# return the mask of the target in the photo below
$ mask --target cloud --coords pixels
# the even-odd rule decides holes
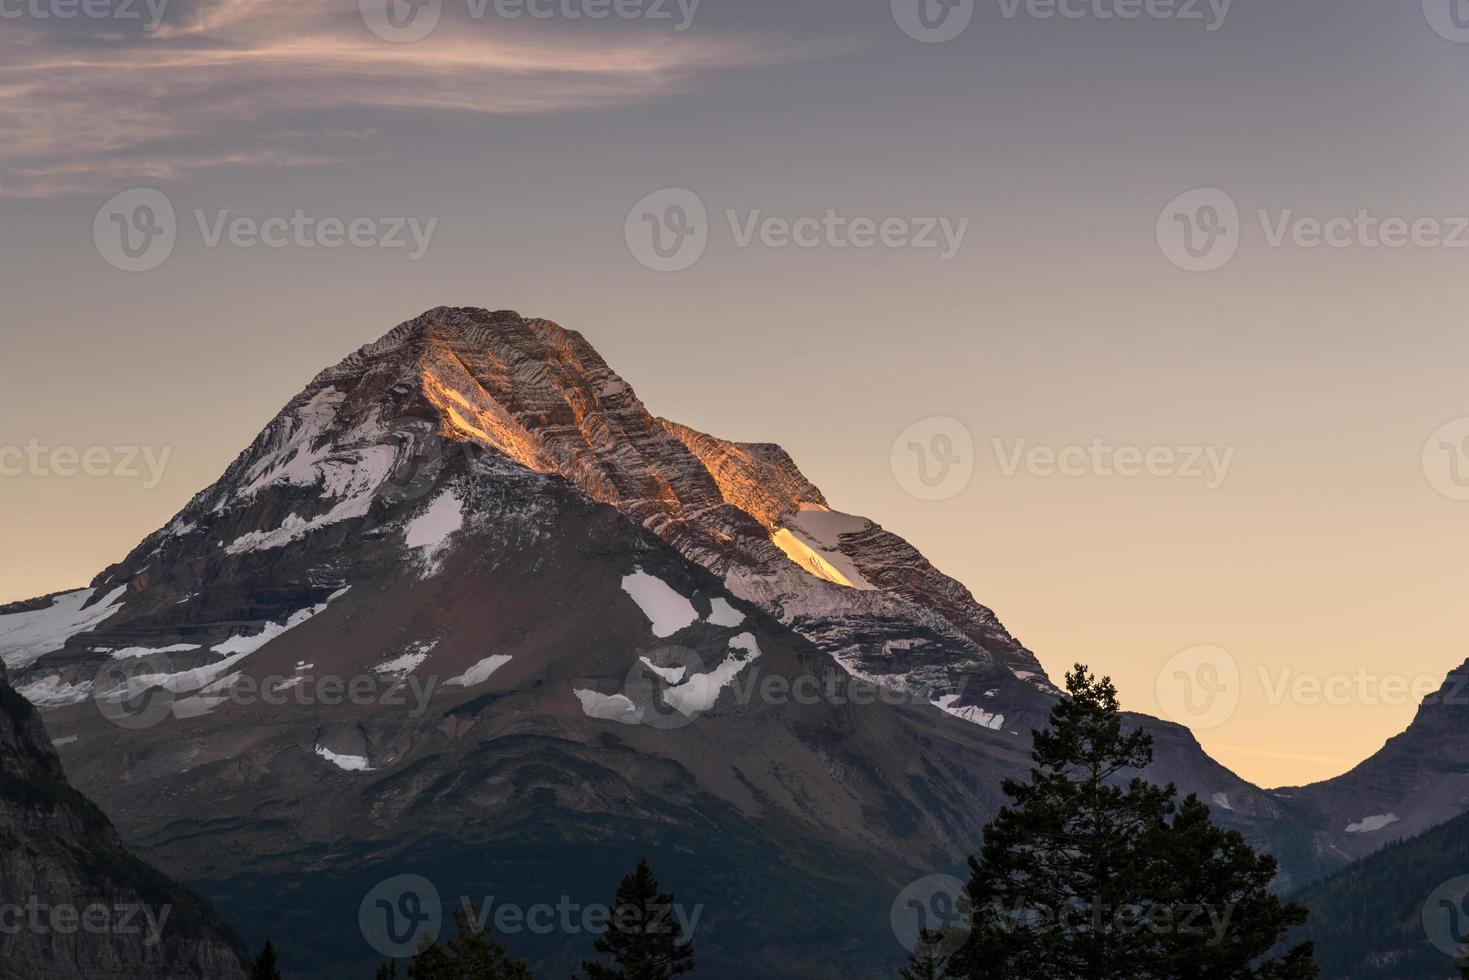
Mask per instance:
[[[805,46],[759,39],[718,38],[641,23],[636,29],[590,30],[569,23],[523,25],[489,15],[477,20],[446,3],[443,21],[430,35],[414,43],[389,43],[371,32],[355,4],[292,0],[217,0],[174,6],[155,30],[145,31],[139,22],[6,22],[0,52],[0,128],[9,135],[0,152],[5,194],[36,197],[95,189],[131,178],[175,178],[220,166],[280,167],[319,164],[360,152],[393,113],[532,114],[642,103],[681,90],[701,74],[810,57],[827,45]],[[373,111],[373,125],[317,130],[303,121],[346,110]]]

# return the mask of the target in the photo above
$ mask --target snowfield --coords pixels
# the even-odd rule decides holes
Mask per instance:
[[[697,621],[699,617],[691,601],[679,593],[661,579],[640,570],[622,579],[622,587],[650,621],[654,635],[665,639]]]

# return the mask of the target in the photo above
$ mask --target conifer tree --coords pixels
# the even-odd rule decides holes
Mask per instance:
[[[1213,826],[1208,809],[1193,796],[1177,804],[1175,787],[1149,784],[1137,773],[1152,762],[1152,741],[1141,729],[1125,732],[1115,687],[1079,665],[1067,677],[1068,695],[1053,708],[1048,728],[1034,733],[1031,781],[1006,780],[1003,787],[1011,801],[986,829],[980,855],[970,860],[971,935],[947,967],[951,976],[987,980],[1307,980],[1318,975],[1309,942],[1272,958],[1290,928],[1305,922],[1306,910],[1273,897],[1267,888],[1277,869],[1273,858],[1255,853],[1238,833]]]
[[[276,951],[271,941],[268,939],[254,961],[250,975],[250,980],[283,980],[278,967]]]
[[[446,948],[425,935],[408,966],[407,980],[532,980],[532,973],[524,962],[511,957],[502,943],[491,937],[488,931],[479,924],[477,911],[472,908],[459,908],[454,914],[457,935],[449,940]],[[389,980],[397,976],[396,963],[379,968],[379,980]]]
[[[595,943],[596,952],[612,957],[612,966],[586,961],[582,967],[588,980],[666,980],[691,971],[695,967],[691,937],[685,937],[675,914],[673,896],[662,892],[646,861],[642,859],[633,873],[623,879],[616,893],[616,902],[609,928]]]
[[[938,930],[923,928],[919,932],[917,941],[911,953],[907,964],[900,972],[901,980],[943,980],[947,977],[946,966],[948,958],[942,951],[944,943],[944,933]]]

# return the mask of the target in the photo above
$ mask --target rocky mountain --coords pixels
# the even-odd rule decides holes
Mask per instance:
[[[7,980],[46,980],[83,977],[99,980],[181,980],[185,978],[244,978],[237,955],[240,943],[204,902],[130,854],[103,813],[68,782],[35,708],[9,685],[4,667],[0,667],[0,978]]]
[[[1316,836],[1317,847],[1337,855],[1343,862],[1359,859],[1394,841],[1412,837],[1448,821],[1469,810],[1469,710],[1469,662],[1449,673],[1440,689],[1423,700],[1412,724],[1401,734],[1390,739],[1382,749],[1346,774],[1317,784],[1277,791],[1294,805],[1324,817]]]
[[[0,609],[0,653],[24,694],[44,710],[69,770],[149,859],[200,888],[258,941],[269,935],[295,954],[298,976],[359,976],[384,950],[372,920],[384,889],[410,875],[431,898],[532,906],[605,900],[620,875],[645,853],[675,892],[706,903],[698,937],[702,962],[758,976],[859,976],[887,970],[903,954],[887,925],[895,898],[909,881],[959,868],[999,803],[999,779],[1027,772],[1029,732],[1046,716],[1056,691],[1035,657],[959,584],[872,520],[836,511],[778,446],[731,443],[655,417],[581,336],[546,321],[469,309],[433,309],[318,375],[207,490],[88,588]],[[1134,715],[1158,742],[1153,775],[1213,802],[1221,819],[1278,853],[1294,881],[1318,876],[1338,861],[1315,840],[1323,821],[1309,805],[1253,787],[1208,758],[1185,728]],[[552,969],[569,968],[584,951],[562,931],[505,936],[512,949]]]

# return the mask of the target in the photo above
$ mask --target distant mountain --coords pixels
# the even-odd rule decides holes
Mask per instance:
[[[1342,776],[1303,788],[1281,790],[1277,793],[1309,811],[1329,816],[1315,836],[1317,848],[1349,861],[1362,857],[1393,841],[1411,837],[1450,820],[1469,809],[1469,701],[1469,662],[1450,673],[1441,688],[1423,701],[1411,725],[1371,757]]]
[[[237,955],[240,943],[204,902],[131,855],[124,847],[109,821],[91,802],[69,785],[35,709],[10,686],[0,665],[0,904],[4,909],[0,932],[0,980],[57,980],[84,977],[94,980],[226,980],[244,976]]]
[[[0,655],[59,736],[69,769],[149,858],[202,889],[256,941],[273,935],[302,976],[358,976],[374,959],[357,902],[403,873],[430,880],[440,900],[601,901],[644,853],[677,894],[708,904],[699,932],[700,962],[753,976],[859,976],[886,971],[903,955],[887,924],[892,902],[911,880],[960,867],[1000,802],[999,780],[1028,772],[1029,731],[1042,723],[1057,693],[1034,656],[983,606],[906,542],[867,519],[837,512],[777,445],[731,443],[655,417],[579,334],[513,313],[441,308],[406,323],[317,376],[208,489],[88,588],[0,609]],[[1340,864],[1314,837],[1335,818],[1248,784],[1207,757],[1187,729],[1134,714],[1158,742],[1152,777],[1200,794],[1224,821],[1281,856],[1287,881],[1307,881]],[[508,935],[510,948],[556,971],[585,952],[564,936]]]

